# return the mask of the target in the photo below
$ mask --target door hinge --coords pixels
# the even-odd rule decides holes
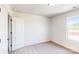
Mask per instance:
[[[12,43],[10,46],[12,47]]]
[[[9,39],[10,38],[6,39],[9,40]]]
[[[9,49],[8,47],[8,51],[9,53]]]
[[[13,33],[11,32],[10,32],[11,34]]]
[[[12,23],[12,19],[11,17],[11,21]]]

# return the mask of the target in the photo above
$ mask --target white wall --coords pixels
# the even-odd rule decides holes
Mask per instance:
[[[13,48],[12,46],[13,50],[14,50],[18,48],[20,48],[24,46],[24,19],[23,19],[19,17],[13,17],[12,20],[13,18],[12,23],[12,33],[13,31],[12,38],[12,42]]]
[[[42,42],[44,42],[48,41],[48,18],[40,16],[30,15],[32,16],[28,16],[25,20],[24,23],[25,21],[25,29],[24,27],[25,31],[25,43],[26,45],[30,45]]]
[[[79,42],[78,41],[68,40],[67,34],[66,21],[68,17],[74,16],[78,16],[79,14],[79,10],[76,10],[74,11],[60,15],[50,18],[52,19],[51,25],[52,23],[52,39],[51,40],[59,44],[71,49],[77,52],[79,52]]]
[[[1,10],[0,15],[0,37],[1,41],[0,46],[0,54],[7,54],[8,52],[8,40],[7,42],[8,36],[8,12],[4,5],[0,5]]]
[[[26,14],[22,13],[14,12],[13,17],[13,50],[20,48],[24,46],[35,44],[43,42],[49,41],[48,38],[48,25],[49,21],[48,23],[49,19],[46,17],[41,16],[30,14]]]

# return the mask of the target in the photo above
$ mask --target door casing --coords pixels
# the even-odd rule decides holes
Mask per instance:
[[[9,14],[8,16],[8,53],[11,53],[12,51],[12,18]]]

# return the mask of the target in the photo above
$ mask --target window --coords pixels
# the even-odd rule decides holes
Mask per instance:
[[[79,41],[79,16],[72,16],[74,17],[69,17],[67,20],[67,25],[68,35],[68,39],[71,40],[75,40]]]

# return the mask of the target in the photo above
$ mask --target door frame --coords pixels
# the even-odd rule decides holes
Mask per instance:
[[[8,16],[8,53],[9,55],[12,51],[12,15],[11,17],[9,13]],[[10,37],[11,35],[11,39]],[[11,27],[10,28],[10,26],[11,26]]]

